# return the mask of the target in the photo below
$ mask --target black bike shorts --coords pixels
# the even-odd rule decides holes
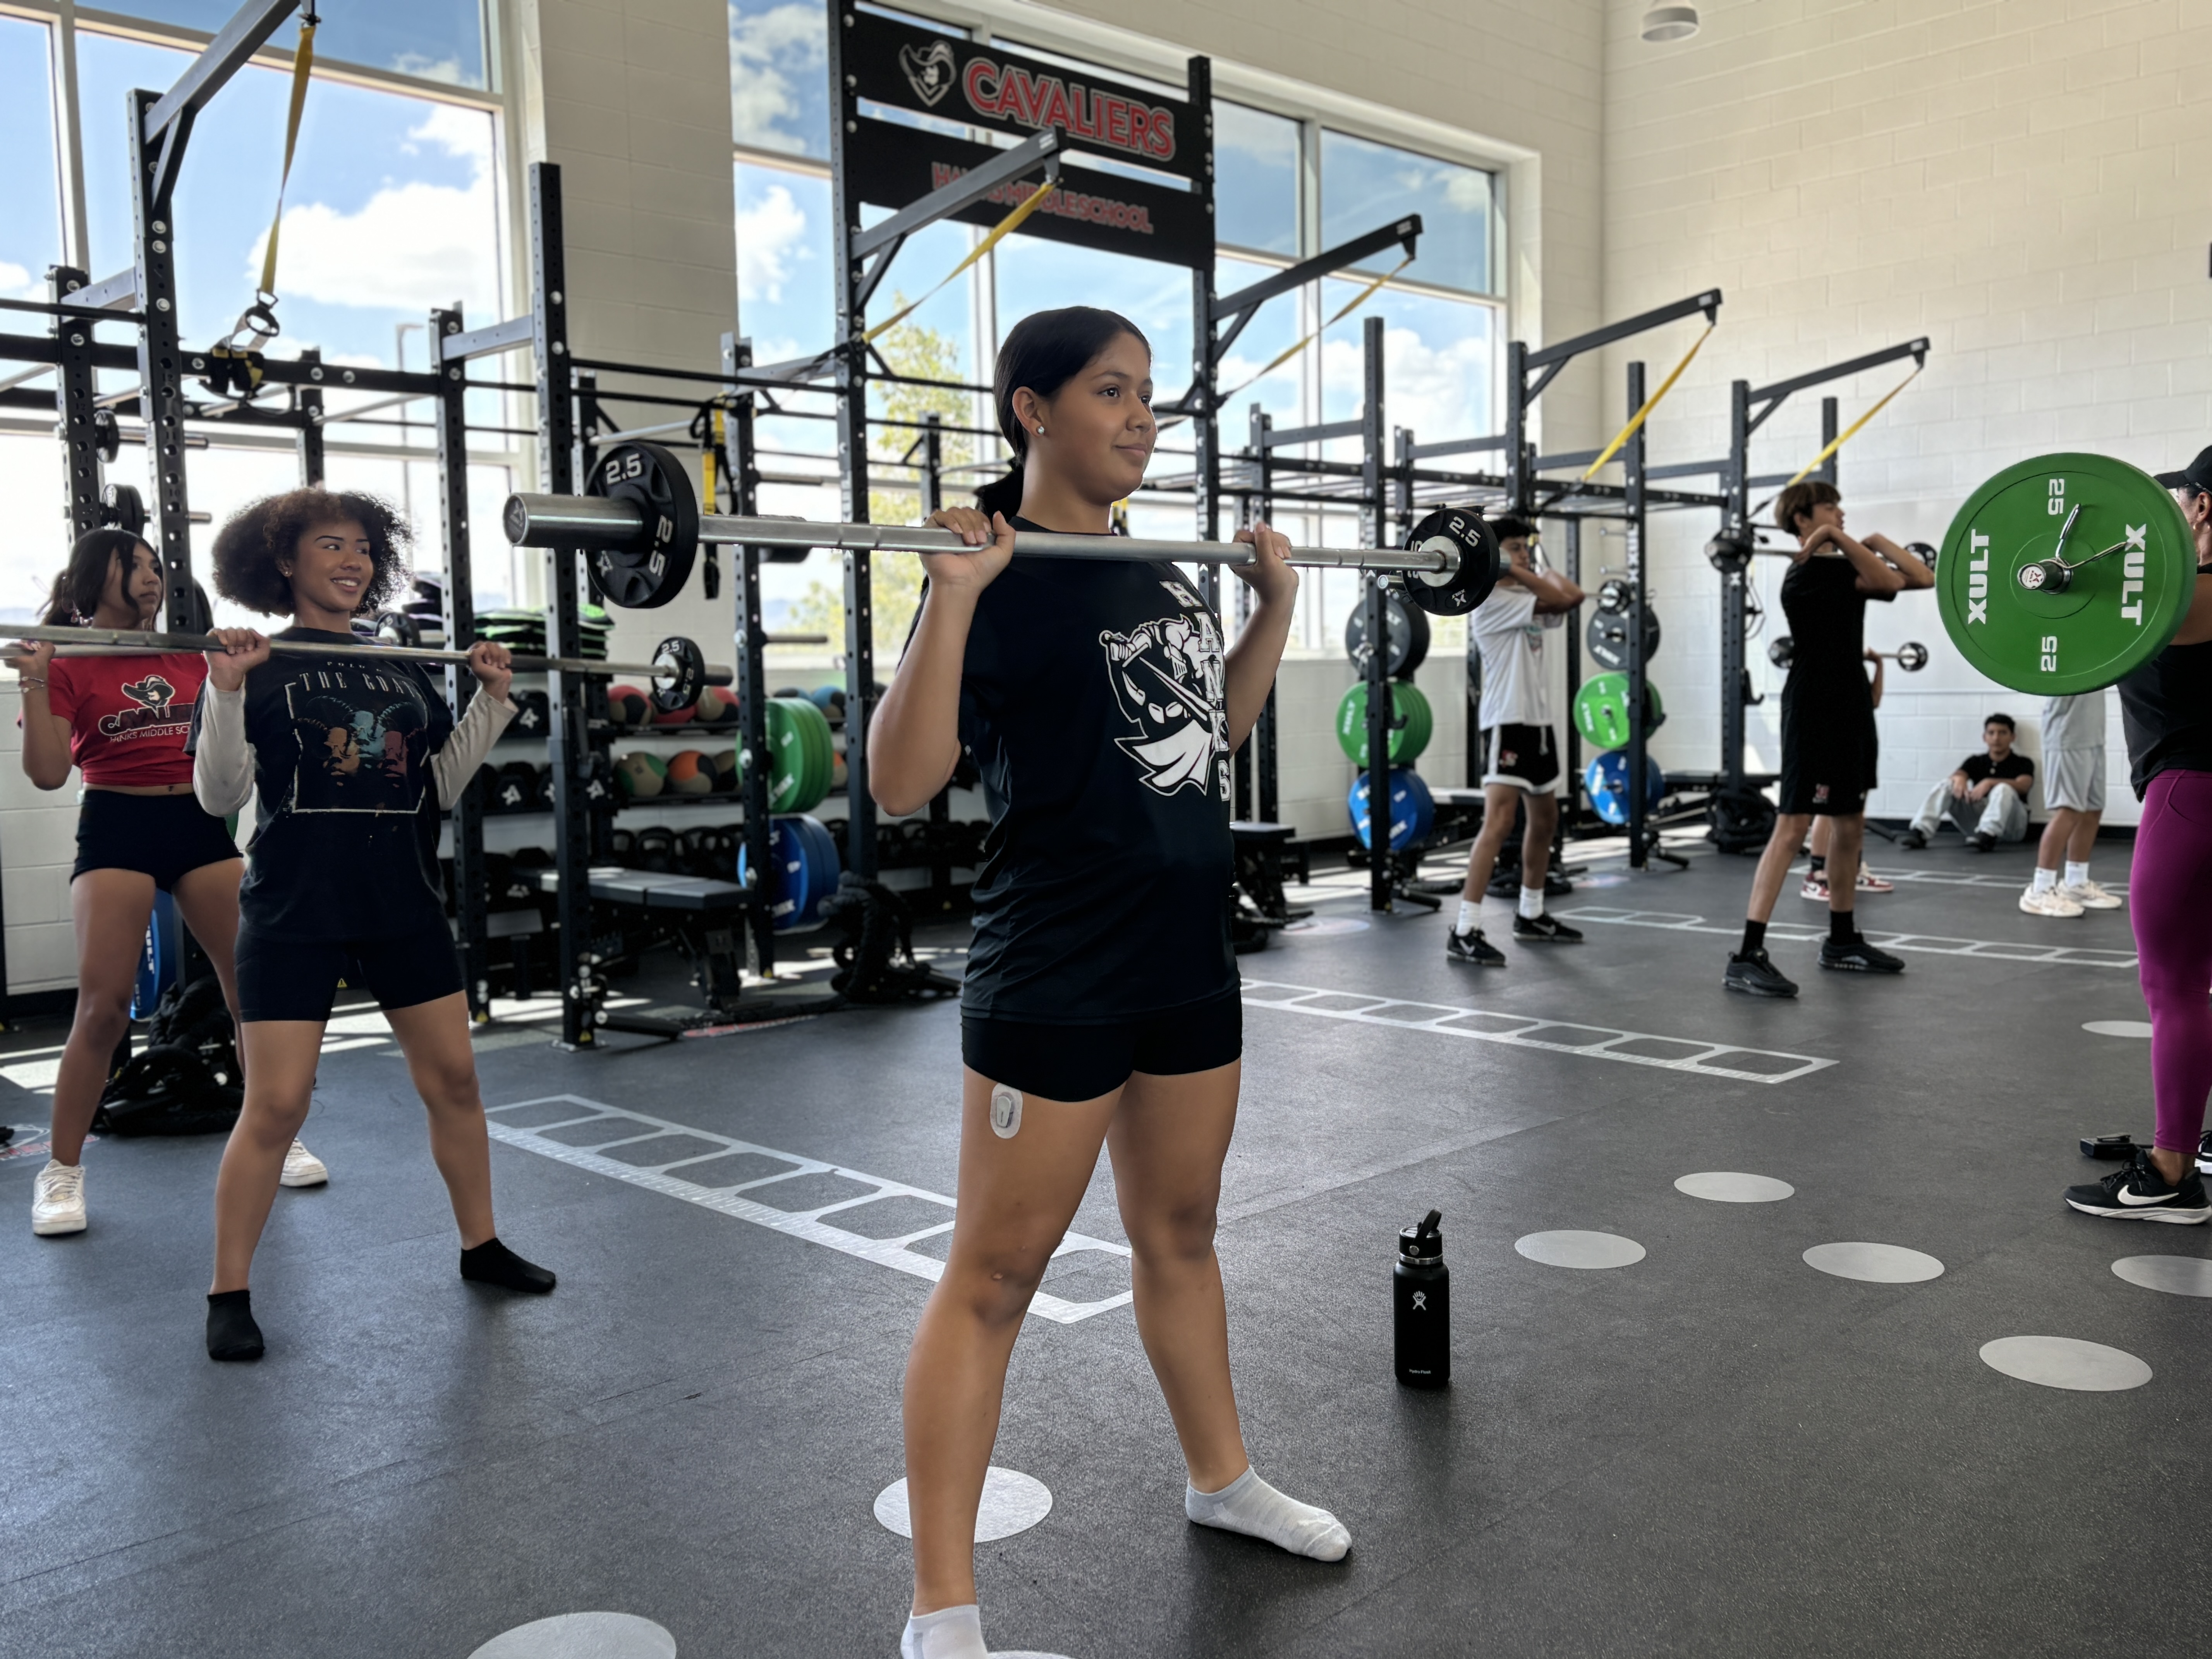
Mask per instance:
[[[70,879],[98,869],[121,869],[150,875],[160,890],[173,891],[179,879],[197,867],[241,856],[225,820],[208,815],[192,793],[143,796],[90,787],[84,792],[77,829],[77,854]]]
[[[368,990],[384,1010],[415,1006],[461,992],[465,984],[458,950],[442,917],[433,925],[393,938],[340,941],[303,941],[270,938],[241,923],[236,947],[236,969],[241,1022],[328,1021],[341,979],[349,988]]]
[[[1212,1070],[1242,1058],[1242,989],[1233,988],[1225,994],[1124,1021],[1101,1024],[1031,1024],[1004,1019],[963,1016],[962,1054],[966,1066],[989,1080],[1047,1100],[1073,1103],[1095,1099],[1120,1087],[1135,1073],[1170,1077]]]

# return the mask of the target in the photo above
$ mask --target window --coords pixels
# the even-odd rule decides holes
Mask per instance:
[[[1297,121],[1218,99],[1214,102],[1217,241],[1252,251],[1294,256],[1298,252],[1300,129]]]
[[[374,4],[341,3],[323,8],[315,46],[316,57],[471,88],[487,86],[486,24],[481,0],[375,0]],[[213,34],[238,10],[239,0],[103,0],[102,9]],[[296,25],[289,19],[272,39],[272,45],[289,47]]]
[[[41,300],[46,298],[46,270],[61,259],[58,182],[49,87],[50,29],[45,25],[0,16],[0,149],[11,163],[0,170],[0,297]]]
[[[826,79],[827,7],[818,0],[730,0],[728,9],[732,65],[732,111],[733,141],[740,148],[827,160],[829,117]]]
[[[1485,295],[1495,293],[1491,232],[1495,182],[1489,173],[1325,129],[1321,138],[1322,246],[1334,246],[1415,211],[1422,215],[1425,228],[1413,274],[1424,284]]]
[[[280,240],[278,355],[319,346],[328,358],[397,366],[400,328],[422,325],[431,307],[461,301],[469,317],[489,321],[504,313],[494,116],[486,111],[319,79],[308,92]],[[225,335],[253,294],[280,175],[289,75],[250,64],[198,116],[177,191],[179,326],[187,343],[210,343]],[[91,256],[95,278],[129,264],[132,252],[125,100],[131,88],[167,88],[191,62],[187,53],[81,31],[78,52]]]

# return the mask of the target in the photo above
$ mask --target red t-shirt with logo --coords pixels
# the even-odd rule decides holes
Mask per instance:
[[[149,656],[55,658],[49,665],[49,707],[71,725],[71,757],[86,786],[148,787],[191,782],[193,762],[182,747],[208,671],[204,656],[192,652]]]

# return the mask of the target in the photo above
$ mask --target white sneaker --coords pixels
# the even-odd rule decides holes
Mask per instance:
[[[2094,880],[2087,880],[2077,885],[2060,885],[2056,890],[2082,908],[2104,910],[2121,908],[2124,903],[2122,899],[2103,889]]]
[[[33,1234],[46,1237],[72,1234],[86,1231],[87,1223],[83,1165],[64,1165],[52,1158],[35,1177],[32,1219]]]
[[[291,1142],[285,1157],[280,1185],[289,1188],[306,1188],[326,1183],[330,1178],[326,1166],[295,1139]]]
[[[2024,913],[2057,918],[2077,917],[2084,914],[2084,907],[2057,887],[2039,890],[2031,887],[2023,892],[2019,901],[2019,907]]]

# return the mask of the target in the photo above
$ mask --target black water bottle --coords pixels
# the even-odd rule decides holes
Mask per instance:
[[[1437,1389],[1448,1386],[1450,1372],[1449,1273],[1442,1258],[1441,1212],[1431,1210],[1419,1224],[1403,1229],[1399,1235],[1399,1256],[1394,1268],[1395,1361],[1397,1381],[1409,1387]]]

